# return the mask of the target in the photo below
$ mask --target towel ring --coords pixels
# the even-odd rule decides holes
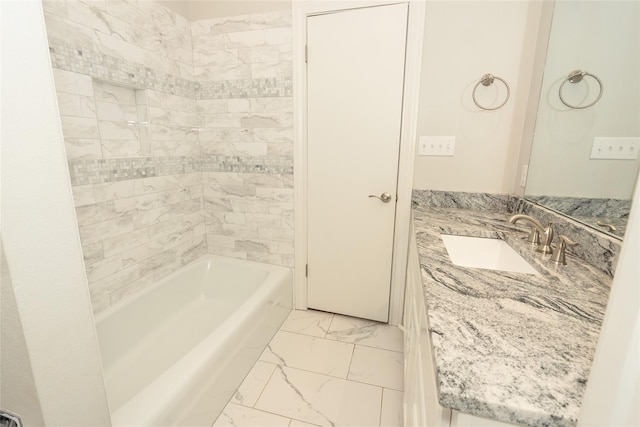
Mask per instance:
[[[510,88],[507,82],[503,79],[499,77],[495,76],[491,74],[485,74],[475,86],[472,92],[472,97],[475,104],[481,109],[490,111],[499,109],[505,105],[509,99],[510,95]],[[493,80],[498,80],[502,82],[506,88],[507,92],[505,100],[499,106],[492,108],[488,108],[483,106],[479,104],[476,98],[476,91],[479,85],[481,84],[486,87],[490,86],[495,81]]]
[[[602,96],[603,92],[603,84],[599,78],[595,75],[587,72],[588,71],[575,70],[570,73],[560,86],[559,91],[559,97],[562,103],[566,106],[572,109],[584,109],[588,108],[592,106],[598,102]],[[564,99],[562,94],[562,90],[564,86],[567,82],[574,84],[581,82],[585,76],[589,76],[596,80],[599,85],[599,93],[595,100],[587,105],[581,106],[575,106],[568,103]]]

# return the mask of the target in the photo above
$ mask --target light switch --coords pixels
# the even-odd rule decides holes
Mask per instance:
[[[419,143],[418,154],[426,156],[453,156],[455,152],[455,136],[420,136]]]
[[[590,159],[607,159],[630,160],[638,159],[638,153],[640,149],[640,137],[594,137]]]

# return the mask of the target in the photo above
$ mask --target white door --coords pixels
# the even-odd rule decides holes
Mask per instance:
[[[307,143],[308,307],[317,309],[385,322],[388,318],[402,104],[408,5],[404,4],[356,9],[309,17],[307,23],[308,62],[307,67]],[[385,192],[389,195],[385,202],[369,195],[380,196]]]

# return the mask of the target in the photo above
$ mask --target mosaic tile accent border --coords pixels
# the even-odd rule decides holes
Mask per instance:
[[[249,79],[245,80],[234,80],[203,82],[196,83],[196,99],[218,99],[241,98],[280,97],[289,97],[293,95],[293,81],[292,77],[279,77],[277,78]]]
[[[293,159],[289,157],[254,157],[222,156],[192,157],[176,156],[174,157],[146,157],[107,159],[75,160],[69,161],[69,172],[72,186],[106,183],[150,177],[171,175],[198,172],[226,172],[293,175]]]
[[[152,157],[143,157],[141,158],[113,159],[79,160],[75,160],[69,161],[69,170],[72,186],[120,181],[157,176],[157,169]]]
[[[152,89],[157,91],[195,99],[219,99],[242,98],[277,97],[290,97],[293,93],[293,77],[263,78],[255,79],[213,81],[203,82],[190,80],[166,73],[112,56],[100,53],[86,47],[73,45],[62,40],[54,38],[49,38],[49,46],[51,59],[53,67],[68,71],[85,74],[95,78],[138,88]]]
[[[202,158],[201,170],[204,172],[226,172],[276,174],[293,174],[293,158],[289,157],[250,157],[228,156],[208,156]]]
[[[97,79],[105,80],[139,88],[144,88],[191,98],[195,98],[196,83],[190,80],[179,77],[146,67],[142,64],[133,63],[116,57],[100,53],[86,47],[76,46],[59,39],[49,38],[49,47],[53,68],[85,74]]]

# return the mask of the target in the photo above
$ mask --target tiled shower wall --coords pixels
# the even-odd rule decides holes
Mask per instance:
[[[206,253],[208,239],[210,252],[292,266],[292,228],[291,83],[290,72],[267,71],[245,74],[221,73],[216,62],[203,63],[192,44],[192,26],[186,19],[151,1],[53,1],[43,2],[66,149],[89,285],[95,312],[100,311]],[[275,41],[275,31],[262,41],[265,48],[275,47],[281,55],[285,70],[290,70],[290,33],[289,13],[242,17],[238,21],[264,26],[254,30],[266,37],[270,25],[284,28]],[[209,36],[220,54],[242,50],[232,41],[246,31],[233,31],[227,34],[198,34],[198,49]],[[263,59],[250,57],[258,42],[253,38],[242,59],[247,67],[268,68]],[[206,26],[216,27],[215,21],[199,21]],[[200,62],[194,69],[194,53]]]
[[[196,94],[201,147],[203,159],[204,196],[208,251],[212,253],[293,267],[293,152],[291,63],[291,11],[197,21],[192,24],[194,55],[194,75],[200,86]]]

